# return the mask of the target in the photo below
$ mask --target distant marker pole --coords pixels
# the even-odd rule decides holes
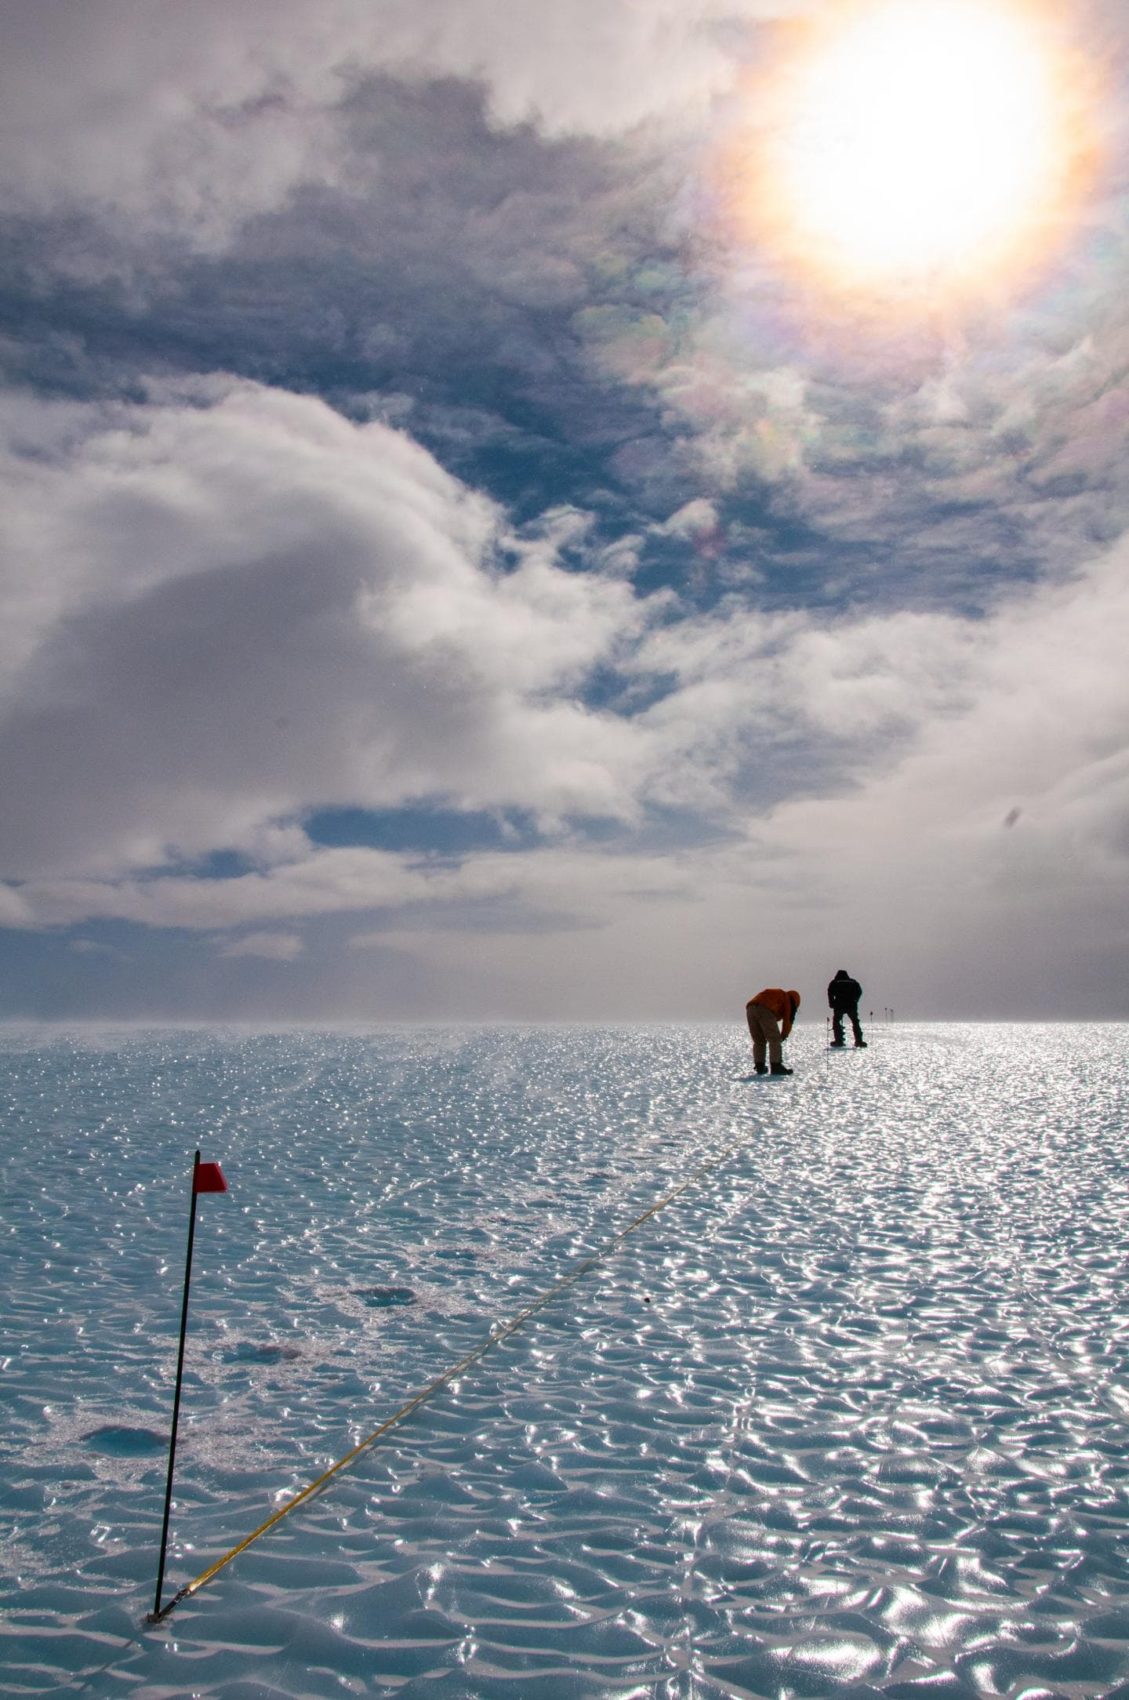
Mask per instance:
[[[158,1572],[154,1606],[150,1619],[157,1620],[161,1614],[161,1598],[166,1558],[185,1347],[197,1200],[200,1193],[221,1193],[227,1191],[227,1184],[219,1164],[215,1162],[202,1163],[200,1151],[196,1150],[194,1157],[190,1212],[173,1412]]]

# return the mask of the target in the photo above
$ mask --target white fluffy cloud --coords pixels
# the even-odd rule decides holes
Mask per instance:
[[[686,698],[675,691],[662,708],[684,732],[699,689],[713,686],[722,705],[715,724],[736,724],[742,676],[757,699],[742,736],[747,756],[766,760],[775,741],[788,738],[798,764],[829,748],[842,756],[809,792],[748,813],[742,839],[668,855],[650,871],[586,851],[559,854],[555,877],[602,930],[482,939],[452,930],[413,946],[474,997],[489,999],[493,985],[509,987],[511,1008],[553,1013],[546,987],[563,988],[569,1013],[732,1014],[761,982],[799,984],[805,991],[807,1018],[823,1018],[822,984],[843,961],[866,981],[871,1007],[960,1018],[1015,1014],[1070,1019],[1127,1012],[1123,965],[1129,938],[1123,896],[1129,871],[1129,675],[1122,660],[1129,605],[1129,539],[1057,584],[1014,593],[988,621],[905,615],[816,627],[799,617],[778,627],[759,675],[744,622],[734,613],[726,650],[720,625],[652,636],[673,658],[685,638]],[[413,935],[399,931],[384,936],[410,950]],[[611,889],[598,889],[611,860]]]
[[[954,1013],[1005,1007],[1008,976],[1042,984],[1053,961],[1114,996],[1129,818],[1124,489],[1126,325],[1114,205],[1090,204],[1092,252],[1063,249],[1059,284],[987,304],[975,323],[858,324],[714,218],[720,164],[748,109],[732,94],[761,22],[834,0],[289,0],[2,0],[0,212],[21,235],[15,267],[27,336],[0,349],[42,392],[0,391],[0,786],[0,920],[28,961],[47,961],[55,928],[69,928],[66,973],[109,952],[125,977],[133,928],[169,930],[138,955],[194,963],[211,985],[307,987],[311,1009],[344,966],[351,998],[390,950],[441,1013],[594,1013],[680,1014],[729,1008],[750,974],[811,985],[831,962],[878,969],[892,1003],[908,960],[925,1006]],[[510,836],[507,851],[443,856],[313,843],[310,815],[338,807],[487,812]],[[217,374],[144,383],[142,373],[232,362],[274,385]],[[292,384],[400,423],[359,425]],[[67,386],[109,400],[45,400]]]
[[[244,385],[216,384],[107,415],[68,407],[35,416],[33,493],[24,512],[10,462],[24,600],[8,641],[22,658],[0,727],[0,776],[20,805],[7,828],[6,922],[29,927],[112,920],[238,936],[229,953],[298,960],[300,929],[356,915],[358,942],[417,959],[455,1001],[494,1014],[585,1012],[585,986],[600,985],[603,1013],[687,1014],[735,998],[746,945],[767,979],[818,980],[827,952],[879,980],[878,1000],[982,1015],[1006,1006],[1087,1011],[1112,994],[1124,941],[1115,924],[1129,859],[1129,686],[1121,640],[1129,615],[1128,542],[1053,583],[1013,590],[987,620],[936,614],[757,615],[736,599],[694,619],[642,603],[621,579],[564,572],[555,550],[583,534],[579,516],[557,513],[532,542],[510,536],[498,511],[446,475],[415,443],[382,427],[353,427],[317,403]],[[423,795],[457,806],[535,808],[546,818],[604,810],[628,821],[651,802],[696,812],[708,836],[683,848],[627,849],[564,832],[554,846],[447,858],[314,846],[291,820],[318,803],[378,804]],[[589,669],[610,659],[655,696],[641,711],[585,710],[576,695]],[[155,862],[238,844],[257,865],[238,877],[201,879]]]
[[[531,539],[512,536],[499,509],[456,481],[411,439],[380,424],[354,426],[318,401],[215,378],[156,391],[144,405],[27,404],[9,410],[0,476],[13,543],[5,563],[7,693],[0,716],[0,783],[21,803],[0,826],[0,868],[10,881],[78,880],[50,920],[89,910],[166,923],[212,925],[413,900],[440,888],[387,858],[367,860],[359,889],[285,824],[320,806],[390,807],[433,799],[456,809],[529,810],[547,827],[583,816],[638,822],[648,804],[699,811],[731,831],[745,807],[812,788],[806,745],[834,747],[841,770],[866,772],[936,716],[951,716],[972,689],[984,631],[956,618],[904,614],[820,622],[799,614],[758,614],[736,599],[701,617],[676,619],[665,598],[640,599],[622,576],[563,570],[558,550],[583,538],[583,516],[561,509]],[[84,884],[203,857],[218,849],[240,849],[268,872],[245,882],[148,879],[131,902]],[[643,710],[585,707],[584,689],[595,668],[611,666],[654,700]],[[763,777],[782,748],[800,752],[791,775]]]
[[[299,935],[288,932],[263,930],[246,934],[225,946],[220,953],[227,958],[252,957],[269,961],[290,962],[301,956],[304,946]]]
[[[192,0],[54,0],[48,6],[1,0],[5,49],[0,75],[5,134],[0,200],[9,210],[39,212],[82,206],[172,228],[204,246],[223,240],[243,217],[275,207],[301,181],[336,181],[344,163],[336,114],[349,90],[368,73],[465,78],[484,84],[495,120],[503,126],[533,121],[549,134],[615,135],[653,117],[695,109],[732,83],[739,57],[733,32],[757,20],[802,9],[792,0],[651,0],[568,0],[545,9],[516,0],[255,0]]]
[[[1064,582],[1012,597],[990,621],[951,629],[952,697],[945,713],[923,713],[899,760],[840,793],[786,802],[765,825],[761,841],[786,867],[816,916],[829,914],[872,960],[881,960],[888,986],[902,980],[919,1006],[950,1015],[988,1016],[1003,1009],[1068,1018],[1124,1009],[1123,964],[1129,937],[1122,897],[1129,872],[1129,679],[1123,662],[1123,634],[1129,614],[1129,539]],[[908,670],[906,706],[928,704],[929,687],[918,697]],[[943,641],[934,652],[934,666],[946,656]]]
[[[414,907],[429,917],[428,925],[444,925],[444,910],[465,916],[474,905],[509,903],[518,929],[529,910],[567,912],[567,925],[608,923],[624,896],[686,893],[686,874],[660,856],[605,856],[579,846],[539,850],[524,854],[492,853],[469,857],[459,864],[359,847],[328,849],[307,845],[302,856],[287,864],[226,879],[203,880],[177,876],[107,880],[31,880],[21,891],[29,910],[41,924],[66,924],[89,919],[122,919],[150,926],[209,931],[283,920],[298,922],[335,914],[382,910],[392,913]],[[228,954],[248,954],[245,939],[224,950]],[[267,930],[248,935],[255,940],[277,939],[280,934]]]
[[[0,722],[0,780],[18,804],[0,830],[0,865],[8,878],[146,867],[228,846],[263,856],[263,829],[317,805],[393,806],[438,795],[457,808],[522,808],[549,817],[581,812],[623,816],[637,807],[639,761],[631,728],[578,702],[585,675],[635,636],[647,613],[621,579],[565,572],[544,549],[520,550],[494,506],[465,488],[410,439],[380,424],[353,426],[318,401],[217,379],[125,407],[28,406],[0,466],[12,543],[2,569],[10,622],[5,633],[7,693]]]

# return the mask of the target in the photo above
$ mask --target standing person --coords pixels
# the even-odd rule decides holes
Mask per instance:
[[[855,1048],[866,1048],[859,1019],[858,1008],[863,989],[858,981],[852,978],[845,969],[839,969],[826,989],[833,1016],[833,1031],[832,1048],[843,1048],[845,1044],[843,1022],[845,1016],[851,1021]]]
[[[791,1075],[794,1071],[783,1064],[782,1043],[789,1035],[801,1000],[798,991],[767,987],[749,1000],[746,1006],[746,1016],[753,1047],[755,1069],[758,1074]],[[771,1068],[766,1068],[766,1049]]]

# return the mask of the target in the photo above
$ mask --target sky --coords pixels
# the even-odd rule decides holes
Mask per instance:
[[[745,999],[766,984],[800,989],[803,1019],[824,1021],[826,981],[843,966],[864,983],[863,1011],[924,1019],[1129,1018],[1129,287],[1129,16],[1101,0],[495,0],[0,0],[0,790],[0,1018],[228,1021],[741,1019]]]

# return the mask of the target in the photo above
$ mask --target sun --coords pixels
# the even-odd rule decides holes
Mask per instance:
[[[736,215],[745,235],[845,288],[966,284],[1035,250],[1058,219],[1074,184],[1078,157],[1076,80],[1042,13],[1011,0],[873,0],[837,11],[833,23],[807,30],[750,94],[755,117],[738,150]]]

